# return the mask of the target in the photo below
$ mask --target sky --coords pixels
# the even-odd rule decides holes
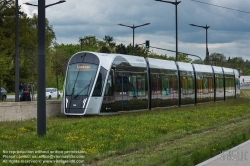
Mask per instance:
[[[96,36],[100,41],[107,35],[112,36],[117,44],[123,44],[127,45],[133,42],[133,32],[132,28],[117,25],[122,24],[130,26],[138,26],[146,23],[150,23],[149,25],[140,27],[134,29],[134,44],[141,44],[148,40],[150,41],[150,46],[176,51],[176,26],[175,5],[168,3],[151,0],[66,0],[66,2],[46,8],[46,16],[56,35],[56,39],[57,43],[71,44],[78,44],[81,37],[90,36]],[[177,7],[178,23],[178,51],[199,56],[204,60],[206,53],[206,29],[188,25],[193,24],[201,26],[210,26],[207,31],[208,49],[210,53],[219,53],[223,54],[228,58],[241,57],[245,60],[250,60],[250,0],[182,0]],[[26,5],[22,3],[28,2],[33,4],[37,4],[38,0],[18,0],[22,10],[29,16],[31,16],[38,11],[37,7]],[[149,50],[159,54],[167,54],[167,56],[175,56],[175,53],[154,49]],[[56,2],[59,0],[46,0],[46,6]],[[167,1],[175,2],[175,0],[169,0]]]

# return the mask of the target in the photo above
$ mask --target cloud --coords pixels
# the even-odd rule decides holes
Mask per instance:
[[[23,3],[30,2],[29,0],[19,0],[19,7],[21,4],[21,10],[27,14],[29,18],[30,17],[34,16],[33,15],[33,14],[37,14],[38,12],[37,8],[35,7],[31,7],[34,9],[31,10],[30,6]],[[37,2],[34,2],[35,5]]]
[[[152,24],[143,27],[135,28],[135,43],[144,43],[147,39],[153,45],[168,49],[175,50],[175,6],[171,4],[159,2],[152,0],[104,0],[97,0],[93,1],[85,0],[68,0],[64,3],[46,8],[46,15],[56,34],[58,43],[77,43],[80,37],[93,35],[102,40],[106,34],[114,37],[116,43],[122,43],[127,44],[132,43],[132,29],[116,25],[120,23],[127,25],[140,25],[148,22]],[[250,0],[238,1],[233,1],[223,0],[219,1],[213,0],[199,0],[203,2],[218,5],[216,6],[208,5],[190,0],[182,0],[178,7],[178,50],[184,52],[205,57],[205,52],[206,34],[205,29],[190,26],[191,23],[203,26],[211,26],[208,30],[208,45],[210,53],[217,52],[223,53],[227,56],[240,56],[245,59],[249,58],[249,54],[250,50],[249,46],[250,36],[249,32],[250,26],[250,14],[233,10],[222,8],[217,6],[223,6],[229,8],[245,11],[249,11]],[[33,12],[37,12],[37,8],[32,6],[22,5],[22,10],[31,16]],[[23,2],[38,3],[34,0],[19,0]],[[52,3],[57,2],[57,0],[47,0],[46,3]],[[153,50],[154,52],[166,54],[165,51]],[[169,55],[174,53],[167,53]]]

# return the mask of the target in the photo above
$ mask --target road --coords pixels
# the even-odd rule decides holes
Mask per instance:
[[[8,95],[7,93],[7,100],[12,101],[13,100],[14,102],[15,98],[15,95]],[[37,94],[34,94],[33,98],[36,98]],[[32,99],[32,96],[31,97]]]

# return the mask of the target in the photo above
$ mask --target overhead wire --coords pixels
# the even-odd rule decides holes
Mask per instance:
[[[190,0],[192,1],[205,4],[208,5],[214,6],[227,9],[236,11],[250,14],[250,12],[245,11],[231,8],[217,5],[204,2],[203,2],[196,0]]]

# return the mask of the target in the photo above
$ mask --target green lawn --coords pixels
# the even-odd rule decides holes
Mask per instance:
[[[245,90],[241,90],[241,96],[245,98],[250,98],[250,89],[243,89]]]
[[[163,109],[159,109],[112,116],[98,116],[78,117],[70,118],[63,116],[47,118],[47,128],[46,135],[42,137],[37,137],[36,121],[35,119],[23,121],[0,122],[0,156],[4,155],[4,151],[56,151],[72,151],[84,153],[84,163],[87,165],[125,165],[174,165],[184,163],[188,161],[189,165],[194,165],[250,138],[250,101],[247,97],[234,100],[230,100],[223,102],[213,102],[202,104],[196,106],[174,107]],[[0,165],[4,161],[1,158]],[[56,164],[46,164],[49,165],[58,165]]]

